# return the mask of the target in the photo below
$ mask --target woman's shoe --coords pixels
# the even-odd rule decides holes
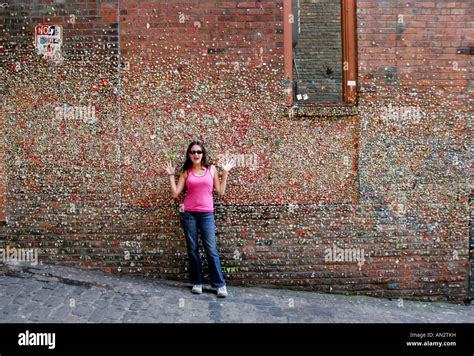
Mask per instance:
[[[221,297],[224,298],[228,296],[228,292],[227,291],[226,286],[222,286],[224,287],[219,287],[217,290],[217,297]]]
[[[202,294],[202,285],[194,285],[192,288],[192,293],[195,294]]]

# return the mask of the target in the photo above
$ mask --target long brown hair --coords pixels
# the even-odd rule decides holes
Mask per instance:
[[[197,145],[200,147],[203,152],[201,161],[201,165],[206,168],[210,167],[209,166],[207,151],[201,141],[192,141],[188,146],[188,147],[185,154],[186,156],[185,162],[184,162],[182,170],[186,171],[192,167],[193,163],[188,154],[191,149],[192,146]]]

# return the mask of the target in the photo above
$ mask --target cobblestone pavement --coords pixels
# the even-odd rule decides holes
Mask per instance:
[[[229,295],[226,299],[217,298],[214,290],[206,288],[201,296],[192,294],[188,283],[133,276],[120,276],[74,268],[44,265],[30,266],[10,266],[2,266],[3,271],[0,275],[0,323],[295,323],[474,323],[474,305],[461,305],[438,302],[403,301],[361,296],[349,296],[290,290],[249,287],[228,287]]]

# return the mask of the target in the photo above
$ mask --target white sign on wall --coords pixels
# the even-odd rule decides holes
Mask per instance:
[[[47,61],[51,61],[57,63],[61,62],[63,59],[61,49],[63,38],[63,30],[62,26],[56,25],[37,25],[35,28],[35,46],[36,52],[44,57]]]

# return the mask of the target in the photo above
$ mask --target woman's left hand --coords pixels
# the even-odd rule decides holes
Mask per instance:
[[[229,172],[234,166],[235,168],[235,161],[236,160],[232,159],[225,162],[221,165],[221,167],[224,172]]]

